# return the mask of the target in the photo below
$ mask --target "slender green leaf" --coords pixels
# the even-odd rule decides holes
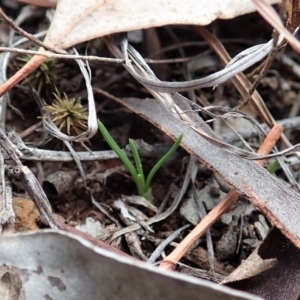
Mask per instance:
[[[270,174],[274,174],[280,165],[278,160],[276,159],[272,164],[266,167],[266,169]]]
[[[112,149],[117,154],[119,158],[123,163],[127,169],[129,171],[135,182],[137,185],[137,172],[130,160],[128,158],[123,151],[117,144],[112,137],[103,124],[99,119],[98,122],[98,126],[105,140]]]
[[[135,143],[132,139],[129,139],[129,143],[133,156],[136,166],[137,173],[141,175],[144,179],[144,174],[142,165],[140,157]]]
[[[143,195],[145,192],[145,181],[144,177],[140,174],[138,174],[136,179],[136,183],[138,190],[139,195]]]
[[[172,156],[179,146],[183,137],[183,134],[181,134],[177,139],[173,146],[171,148],[156,164],[152,169],[149,174],[147,178],[146,183],[145,190],[147,191],[150,187],[152,180],[157,171],[166,163],[168,159]]]

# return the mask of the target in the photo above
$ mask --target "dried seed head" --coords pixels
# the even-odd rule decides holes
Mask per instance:
[[[51,119],[62,132],[71,135],[76,136],[84,132],[87,128],[87,123],[88,117],[86,108],[82,106],[80,99],[70,98],[64,93],[62,97],[56,88],[56,93],[53,93],[55,99],[51,105],[44,106],[43,109],[51,114]]]

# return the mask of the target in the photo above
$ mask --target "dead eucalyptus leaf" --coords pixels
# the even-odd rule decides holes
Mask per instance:
[[[255,11],[255,6],[251,0],[229,0],[225,1],[213,0],[209,1],[203,0],[189,0],[185,1],[175,0],[171,1],[157,0],[147,0],[141,1],[123,0],[119,1],[111,0],[106,1],[98,0],[78,1],[70,0],[59,0],[55,15],[47,36],[45,42],[61,48],[67,48],[79,43],[99,37],[114,33],[173,24],[202,25],[206,25],[218,18],[223,19],[230,19],[251,12]],[[278,0],[267,1],[272,4],[281,2]]]
[[[26,298],[31,300],[50,299],[56,300],[61,299],[65,300],[78,299],[113,299],[136,300],[140,299],[149,300],[157,299],[172,300],[180,300],[185,299],[194,300],[201,299],[205,300],[212,299],[243,300],[261,300],[261,298],[225,287],[208,281],[187,276],[174,272],[164,272],[134,259],[122,256],[95,246],[81,237],[61,231],[45,230],[34,233],[24,234],[18,234],[11,236],[1,236],[0,241],[0,292],[5,292],[9,296],[18,296],[20,297],[0,298],[10,300],[14,299],[23,300],[20,296],[23,290]],[[3,270],[7,275],[3,277]]]
[[[71,0],[58,0],[56,13],[45,42],[48,42],[62,48],[67,48],[84,41],[114,33],[154,27],[170,24],[183,24],[206,25],[218,18],[223,19],[230,19],[256,10],[251,0],[229,0],[225,1],[213,0],[209,1],[203,0],[189,0],[183,2],[179,0],[168,1],[160,0],[148,0],[140,1],[124,0],[120,1],[110,0],[106,1],[100,0],[77,1]],[[278,0],[269,0],[268,3],[272,4],[281,2]],[[39,1],[33,1],[33,3],[39,3]]]

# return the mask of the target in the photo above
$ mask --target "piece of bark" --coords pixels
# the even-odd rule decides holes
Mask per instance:
[[[47,196],[50,200],[55,200],[59,197],[65,194],[71,190],[74,179],[78,172],[74,171],[57,171],[47,176],[47,178],[43,181],[42,186]]]

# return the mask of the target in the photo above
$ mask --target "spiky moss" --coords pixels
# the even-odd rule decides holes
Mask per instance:
[[[88,117],[86,108],[82,106],[80,99],[73,98],[69,98],[64,92],[62,97],[58,90],[56,88],[56,93],[53,94],[55,98],[52,104],[43,107],[43,109],[51,114],[51,119],[62,132],[67,134],[76,136],[84,132],[87,128],[87,123]]]
[[[64,64],[60,63],[58,59],[54,58],[47,58],[37,69],[25,78],[21,83],[31,83],[37,90],[39,94],[44,86],[45,85],[50,85],[48,84],[55,85],[59,79],[65,77]],[[32,55],[26,54],[17,58],[18,64],[20,68],[24,66],[32,57]],[[37,51],[37,48],[30,49]]]

